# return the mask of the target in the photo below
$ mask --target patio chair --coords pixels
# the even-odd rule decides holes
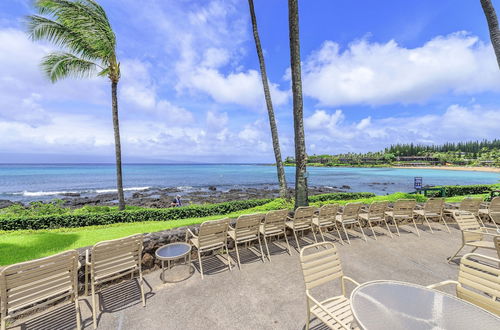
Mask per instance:
[[[494,225],[495,225],[497,229],[499,229],[500,219],[500,196],[498,196],[493,198],[489,204],[488,208],[479,210],[479,215],[486,218],[487,219],[491,220]]]
[[[146,306],[143,283],[142,268],[141,268],[143,244],[143,234],[137,234],[123,238],[112,240],[103,241],[96,244],[90,249],[90,257],[89,250],[86,250],[85,281],[85,295],[88,295],[88,281],[90,280],[91,293],[92,299],[92,306],[93,328],[97,329],[97,315],[99,308],[99,302],[96,298],[96,286],[125,276],[129,274],[132,278],[137,271],[139,278],[139,285],[141,292],[142,307]]]
[[[386,219],[385,212],[387,210],[388,202],[386,201],[382,201],[378,202],[374,202],[370,204],[369,208],[368,213],[360,213],[359,216],[360,218],[368,223],[370,227],[375,240],[377,240],[376,234],[371,223],[375,223],[381,226],[384,222],[387,229],[392,239],[393,237],[392,232],[391,232]]]
[[[433,289],[449,284],[456,285],[456,294],[458,298],[465,300],[482,308],[490,312],[500,316],[500,267],[499,269],[500,259],[494,258],[474,253],[470,253],[465,255],[461,258],[460,263],[457,281],[452,280],[448,280],[428,286],[427,287]]]
[[[475,215],[484,227],[484,224],[479,216],[479,210],[484,199],[480,198],[466,197],[460,203],[458,208],[459,211],[466,211],[471,213]],[[457,211],[457,209],[449,208],[444,208],[444,213],[449,215],[452,216],[452,212]]]
[[[409,221],[413,222],[414,228],[415,226],[417,236],[420,237],[417,225],[416,225],[413,212],[416,206],[416,201],[409,199],[400,199],[395,202],[392,210],[386,211],[385,214],[388,219],[393,221],[397,231],[398,236],[400,236],[399,226],[399,222],[404,221]]]
[[[346,228],[346,225],[358,224],[362,233],[365,242],[367,242],[367,239],[364,233],[361,223],[359,219],[359,212],[362,206],[362,203],[348,203],[344,208],[341,214],[336,216],[336,222],[340,223],[347,238],[348,244],[350,243],[349,235]]]
[[[220,220],[203,222],[200,226],[198,235],[195,235],[188,227],[186,235],[186,242],[189,242],[197,249],[200,268],[201,278],[204,278],[201,253],[209,251],[219,250],[223,251],[225,249],[227,253],[228,265],[229,270],[231,271],[231,259],[227,245],[227,234],[229,227],[229,223],[230,219],[224,219]]]
[[[317,241],[315,233],[312,229],[312,221],[316,207],[310,206],[305,207],[298,207],[295,211],[293,218],[288,217],[288,220],[286,222],[286,227],[292,230],[297,244],[297,251],[301,250],[300,249],[300,245],[297,234],[299,232],[303,232],[307,230],[311,230],[313,234],[315,242],[317,243]]]
[[[8,266],[2,269],[0,273],[0,308],[1,330],[5,330],[8,322],[20,314],[32,313],[44,306],[53,306],[57,304],[74,303],[75,305],[77,329],[81,329],[80,311],[78,299],[78,272],[79,264],[78,262],[79,256],[76,250],[71,250],[47,257]]]
[[[433,230],[430,224],[429,219],[438,219],[438,223],[441,219],[443,221],[448,232],[451,233],[451,232],[443,216],[444,203],[444,199],[440,198],[430,198],[424,205],[423,209],[418,210],[414,210],[414,215],[423,219],[422,222],[425,220],[432,234]]]
[[[260,226],[259,232],[263,237],[269,261],[271,261],[269,248],[268,246],[267,239],[269,238],[270,242],[273,237],[278,237],[283,234],[287,245],[287,251],[291,256],[291,252],[289,244],[286,233],[286,228],[285,224],[288,214],[288,209],[284,209],[280,210],[271,211],[266,214],[264,218],[264,222]]]
[[[351,311],[350,300],[346,292],[346,280],[359,287],[358,282],[343,274],[340,258],[335,245],[331,242],[321,242],[303,248],[300,252],[300,261],[305,283],[307,307],[307,311],[306,330],[309,329],[311,314],[322,322],[331,329],[350,329],[354,318]],[[320,302],[312,296],[311,290],[339,279],[341,290],[341,294],[327,299]],[[313,253],[305,253],[310,251]]]
[[[228,232],[229,237],[233,239],[235,243],[235,247],[237,256],[238,266],[241,270],[240,254],[239,256],[238,244],[247,243],[258,240],[262,261],[264,262],[264,256],[263,252],[260,238],[259,231],[260,224],[264,217],[264,214],[250,214],[248,215],[240,215],[236,221],[236,224],[234,228],[230,226]]]
[[[450,257],[448,262],[452,261],[465,246],[469,246],[474,248],[471,252],[475,251],[479,248],[492,249],[496,249],[492,241],[484,241],[485,236],[494,236],[496,234],[488,233],[487,228],[481,226],[477,220],[474,214],[464,211],[456,211],[452,214],[459,227],[462,233],[462,245],[454,255]]]
[[[344,244],[340,232],[336,223],[336,216],[338,212],[339,206],[338,204],[327,204],[320,207],[318,216],[313,218],[312,222],[313,228],[318,230],[322,238],[323,242],[325,242],[325,239],[322,230],[324,228],[328,229],[328,227],[334,227],[336,230],[340,240],[341,244]]]
[[[497,252],[498,257],[500,260],[500,234],[499,236],[495,236],[493,239],[494,245]]]

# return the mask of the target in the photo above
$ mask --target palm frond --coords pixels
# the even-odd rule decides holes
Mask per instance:
[[[42,19],[42,16],[33,15],[28,18],[28,29],[31,33],[32,37],[42,39],[47,39],[54,42],[59,45],[67,48],[76,55],[91,59],[95,59],[99,58],[103,62],[109,62],[115,55],[116,41],[114,33],[111,28],[109,21],[102,8],[94,0],[35,0],[35,7],[38,11],[40,15],[47,15],[51,18]]]
[[[61,53],[53,53],[43,57],[41,65],[43,70],[53,83],[54,82],[67,77],[84,78],[89,77],[95,74],[96,70],[99,66],[95,63],[85,59],[80,58],[72,54],[60,52]]]

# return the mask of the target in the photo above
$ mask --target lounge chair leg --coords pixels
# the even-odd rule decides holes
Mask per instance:
[[[446,228],[449,233],[451,233],[451,232],[444,218],[444,216],[441,216],[442,221],[443,219],[443,223],[444,223]]]
[[[307,314],[305,330],[309,330],[310,324],[310,317],[311,317],[309,302],[309,297],[307,300]]]
[[[342,225],[342,226],[347,238],[348,243],[350,246],[351,242],[350,244],[349,233],[347,231],[346,227],[345,226],[343,222]]]
[[[228,263],[229,270],[232,271],[232,265],[231,267],[232,258],[230,256],[227,244],[227,242],[225,246],[227,255]],[[238,258],[239,259],[239,256],[238,254]],[[240,261],[238,260],[238,262]]]
[[[484,224],[484,223],[479,215],[476,216],[476,217],[481,224],[482,227],[486,227]]]
[[[285,230],[284,237],[287,245],[287,249],[290,256],[291,255],[291,251],[289,243],[287,237],[286,232]]]
[[[241,270],[240,258],[239,254],[238,247],[237,243],[235,241],[235,246],[237,257],[238,264],[238,268]]]
[[[0,320],[1,324],[0,329],[2,330],[6,330],[6,323],[5,319],[2,319]]]
[[[417,225],[416,226],[415,218],[412,218],[412,221],[416,230],[416,233],[419,238],[420,236],[420,235]]]
[[[335,228],[338,234],[339,238],[341,244],[344,245],[343,238],[342,240],[341,234],[337,225],[338,224],[335,224]]]
[[[394,223],[397,231],[398,236],[401,237],[399,229],[398,222],[396,219],[397,218],[393,218]]]
[[[267,254],[269,261],[271,261],[269,248],[268,247],[267,239],[264,235],[264,242],[266,247],[267,253]]]
[[[77,329],[81,329],[81,316],[79,304],[77,292],[76,294],[75,292],[74,297],[75,305],[76,317]]]
[[[319,232],[321,237],[323,241],[324,243],[325,241],[325,239],[321,229],[321,227],[318,227]]]
[[[316,235],[314,230],[312,227],[312,233],[316,244],[317,243],[318,243]],[[319,230],[321,231],[321,227]]]
[[[431,226],[429,221],[426,216],[424,216],[424,220],[426,221],[429,228],[431,232],[432,234],[433,232],[433,230]]]
[[[95,281],[91,280],[91,288],[92,302],[92,306],[93,328],[96,329],[97,329],[97,307],[95,293],[95,287],[94,282]]]
[[[371,221],[367,220],[369,221],[367,221],[370,227],[375,240],[377,240],[377,238],[371,223]],[[360,230],[361,228],[361,223],[360,225]]]
[[[367,242],[367,238],[362,227],[361,223],[358,221],[359,226],[362,233],[363,237],[365,241],[366,242]],[[372,229],[373,231],[373,228]]]
[[[385,224],[388,231],[392,239],[393,238],[394,238],[388,224],[386,219],[384,219]]]
[[[146,305],[145,297],[144,286],[144,282],[141,269],[140,271],[139,269],[139,283],[141,291],[141,294],[142,304],[144,308]]]
[[[265,262],[264,257],[264,255],[261,242],[260,236],[258,236],[258,240],[261,256],[262,262]]]
[[[199,248],[197,251],[198,252],[198,256],[200,267],[201,278],[203,279],[204,278],[202,266],[201,255]]]
[[[297,235],[296,234],[295,230],[293,231],[294,235],[297,245],[297,249],[300,254],[300,246]]]
[[[450,263],[458,254],[463,248],[465,245],[462,244],[462,245],[458,250],[453,256],[448,258],[448,263]]]

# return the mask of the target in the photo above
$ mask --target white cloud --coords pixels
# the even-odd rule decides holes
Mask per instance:
[[[372,43],[367,40],[362,40],[351,43],[343,52],[337,43],[326,41],[319,50],[306,59],[303,70],[304,90],[305,94],[318,100],[322,105],[333,106],[359,104],[376,105],[395,103],[419,103],[427,101],[434,96],[451,92],[459,94],[470,94],[487,91],[500,92],[500,75],[493,51],[490,45],[481,41],[476,37],[463,32],[436,37],[418,48],[405,48],[392,40],[386,43]]]
[[[363,118],[358,122],[346,122],[343,110],[337,110],[332,113],[322,110],[317,110],[310,116],[305,118],[306,137],[310,147],[314,146],[311,152],[330,153],[372,151],[381,150],[393,143],[416,143],[439,144],[447,142],[454,142],[498,138],[498,132],[500,120],[500,109],[484,109],[479,106],[464,107],[459,105],[451,105],[443,113],[418,116],[400,117],[392,117],[380,119],[374,119],[370,117]]]

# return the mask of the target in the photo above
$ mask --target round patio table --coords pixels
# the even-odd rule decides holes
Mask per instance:
[[[157,249],[155,254],[157,259],[161,260],[162,266],[162,272],[160,277],[164,283],[167,282],[178,282],[186,279],[194,273],[194,270],[191,265],[191,245],[187,243],[181,242],[177,242],[168,244]],[[170,271],[173,267],[173,263],[177,260],[181,259],[184,258],[184,265],[188,266],[189,270],[188,276],[175,280],[165,280],[165,271]],[[167,268],[165,269],[165,262],[167,262]]]
[[[354,317],[361,328],[367,330],[390,329],[500,329],[500,318],[477,306],[451,295],[419,285],[409,283],[392,281],[371,281],[358,286],[351,294],[351,305]]]

